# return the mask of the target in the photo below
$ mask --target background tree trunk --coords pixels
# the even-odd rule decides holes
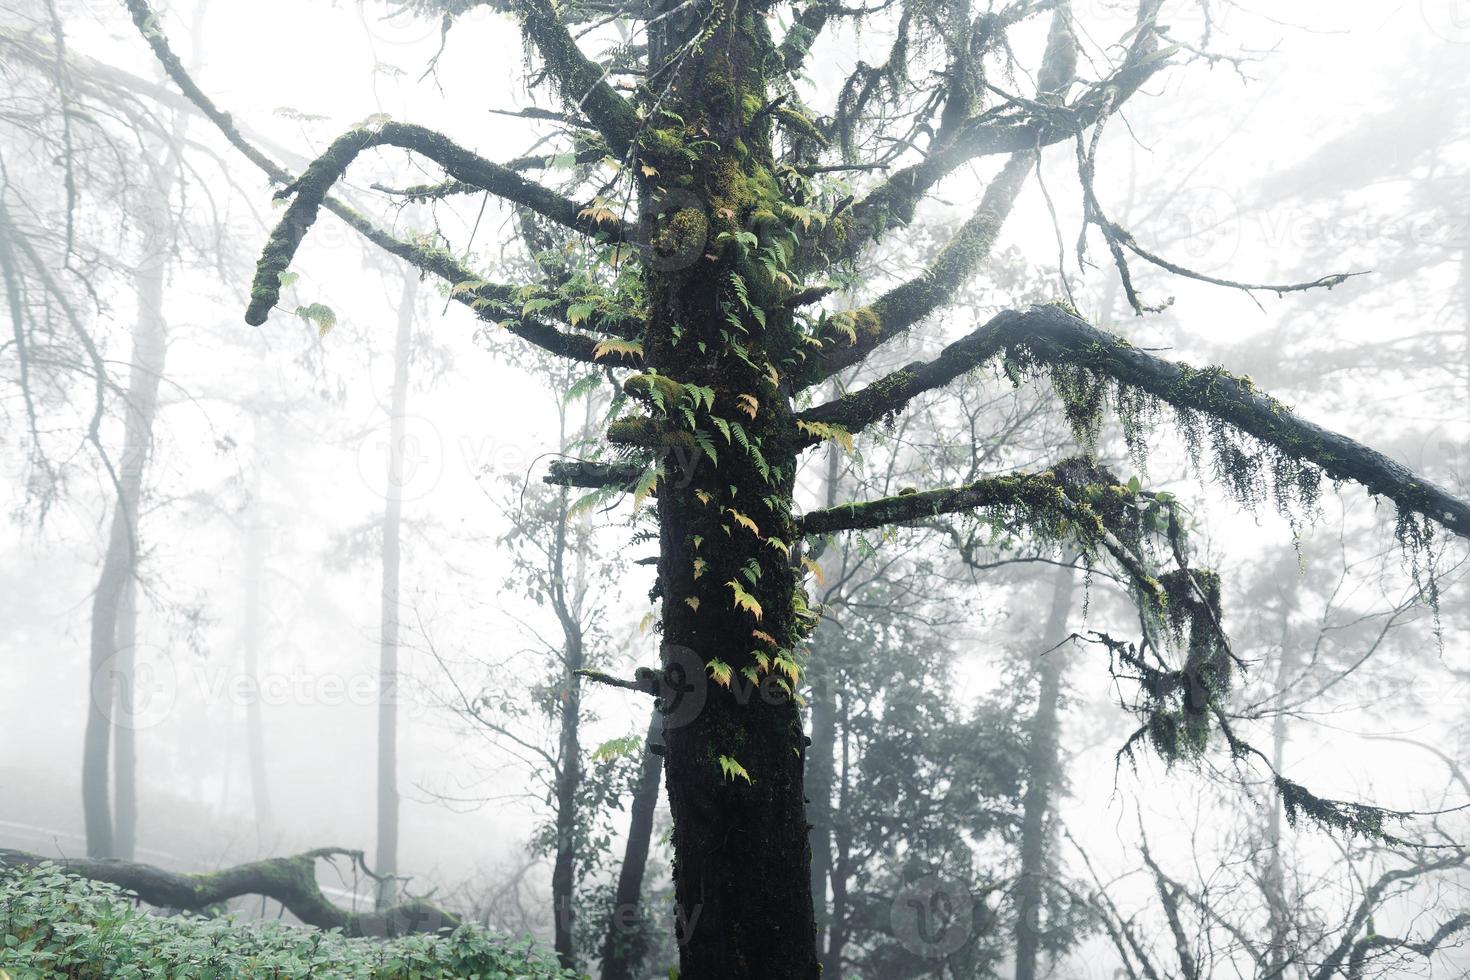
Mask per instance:
[[[644,935],[637,925],[641,920],[640,910],[643,882],[650,850],[659,789],[662,775],[663,757],[651,749],[662,737],[662,716],[656,707],[650,720],[641,768],[630,806],[629,833],[616,887],[602,959],[602,980],[633,980],[644,955]]]
[[[135,586],[138,555],[138,508],[157,406],[157,395],[166,357],[166,330],[162,312],[164,274],[171,243],[168,231],[168,205],[172,179],[167,160],[158,169],[150,206],[140,217],[144,260],[135,273],[137,320],[133,334],[125,412],[123,454],[114,467],[116,482],[110,531],[92,607],[89,660],[91,693],[84,735],[82,790],[88,855],[94,857],[131,857],[136,832],[135,751],[134,649],[136,634]],[[116,748],[118,824],[115,831],[109,799],[108,755],[113,732],[121,731]],[[172,148],[164,156],[172,159]]]
[[[257,448],[255,472],[256,479],[247,529],[243,636],[245,676],[253,682],[254,695],[245,701],[246,741],[252,803],[259,851],[270,845],[273,829],[273,820],[266,763],[260,692],[260,656],[264,630],[262,602],[263,577],[265,573],[262,549],[261,506],[259,494],[259,475],[262,459]]]
[[[822,640],[830,628],[819,624],[814,634],[810,672],[811,690],[811,742],[807,754],[808,821],[811,826],[811,881],[817,951],[823,962],[823,977],[827,980],[836,980],[840,975],[840,965],[824,957],[830,913],[827,899],[828,885],[833,866],[832,841],[832,797],[835,769],[835,748],[837,729],[835,698],[836,691],[832,676],[835,669],[830,657],[824,655]],[[842,450],[834,443],[827,448],[825,479],[825,507],[833,507],[837,504]]]
[[[1050,871],[1048,856],[1049,835],[1048,816],[1054,804],[1052,795],[1059,776],[1058,711],[1063,667],[1061,650],[1052,649],[1065,638],[1074,587],[1074,569],[1070,566],[1058,568],[1054,578],[1051,606],[1041,640],[1043,654],[1037,658],[1038,700],[1032,723],[1025,767],[1027,783],[1023,799],[1020,875],[1014,888],[1017,913],[1015,980],[1036,980],[1038,956],[1043,935],[1040,918],[1044,911],[1044,882]]]
[[[377,891],[377,908],[384,909],[395,902],[398,862],[399,798],[396,779],[400,593],[399,589],[405,422],[412,334],[418,291],[418,276],[406,274],[399,304],[391,404],[387,493],[382,529],[382,599],[380,623],[380,685],[378,711],[377,780],[377,833],[376,872],[383,877]]]
[[[1270,976],[1284,976],[1291,957],[1289,946],[1293,916],[1286,892],[1282,823],[1283,808],[1278,797],[1268,811],[1266,833],[1266,866],[1262,881],[1267,907],[1269,928],[1268,959]],[[1300,578],[1289,569],[1282,579],[1280,660],[1275,681],[1277,696],[1283,698],[1300,663],[1301,655],[1293,639],[1291,617],[1297,607]],[[1277,772],[1283,771],[1284,753],[1290,736],[1286,712],[1278,711],[1272,719],[1272,765]]]

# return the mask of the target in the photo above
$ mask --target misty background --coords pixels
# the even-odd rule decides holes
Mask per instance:
[[[539,847],[552,791],[536,747],[556,742],[544,675],[558,620],[535,582],[546,463],[602,416],[495,329],[325,214],[297,256],[285,310],[322,304],[333,320],[277,314],[259,329],[241,322],[255,260],[275,219],[270,184],[179,98],[136,93],[134,108],[172,142],[127,141],[127,113],[83,127],[70,230],[59,158],[27,132],[30,111],[88,95],[56,89],[28,58],[55,49],[47,4],[0,6],[5,208],[49,237],[107,373],[125,387],[148,297],[137,278],[152,267],[162,311],[157,392],[137,506],[135,706],[115,723],[136,739],[136,860],[196,871],[328,845],[375,848],[386,513],[398,508],[397,666],[398,867],[410,891],[473,910],[497,929],[550,941],[550,857]],[[1204,274],[1274,284],[1363,271],[1330,291],[1243,295],[1141,266],[1134,274],[1144,300],[1172,305],[1154,317],[1133,318],[1102,250],[1080,271],[1072,248],[1081,217],[1072,147],[1051,147],[964,304],[884,356],[896,365],[936,350],[1004,306],[1063,297],[1136,345],[1199,365],[1224,363],[1314,420],[1380,449],[1463,496],[1470,483],[1470,17],[1460,3],[1419,1],[1224,6],[1212,26],[1218,48],[1246,55],[1168,72],[1113,121],[1100,156],[1097,190],[1119,220],[1157,251]],[[1186,503],[1200,549],[1225,579],[1226,626],[1252,673],[1239,684],[1240,728],[1259,746],[1279,745],[1281,771],[1326,796],[1422,812],[1469,801],[1470,607],[1463,541],[1437,539],[1427,559],[1396,542],[1391,512],[1354,486],[1326,487],[1312,521],[1245,507],[1194,474],[1183,442],[1161,429],[1140,472],[1117,439],[1115,470]],[[4,391],[0,489],[7,518],[0,573],[0,845],[55,856],[86,851],[80,797],[93,607],[118,495],[111,471],[128,465],[126,396],[112,397],[91,442],[93,365],[56,373],[39,413],[39,461],[16,384]],[[556,103],[523,85],[525,54],[512,18],[470,10],[441,38],[439,20],[385,4],[203,0],[167,8],[164,27],[201,87],[254,139],[295,170],[349,126],[379,114],[439,129],[495,161],[537,150],[532,125],[490,110]],[[1073,643],[1046,654],[1062,661],[1060,862],[1162,938],[1166,928],[1141,852],[1224,907],[1253,900],[1251,852],[1276,808],[1267,782],[1218,752],[1191,766],[1114,758],[1137,725],[1101,646]],[[1072,631],[1129,629],[1127,598],[1104,576],[1075,576],[1076,605],[1060,635],[1047,635],[1051,567],[964,568],[943,536],[872,535],[844,547],[900,555],[920,595],[894,598],[884,580],[863,586],[844,615],[916,601],[947,672],[917,683],[960,705],[1008,703],[1028,718],[1035,695],[1022,669]],[[589,580],[599,668],[622,677],[657,660],[657,636],[646,627],[656,542],[629,543],[626,501],[573,517]],[[404,236],[436,226],[484,268],[516,268],[514,217],[482,194],[407,206],[372,191],[438,180],[433,166],[387,149],[355,166],[342,193]],[[945,483],[953,428],[892,428],[840,466],[843,480],[871,495]],[[1361,889],[1348,869],[1391,859],[1305,825],[1281,829],[1293,876],[1325,924],[1341,918]],[[68,56],[173,92],[120,6],[58,2]],[[836,309],[920,268],[941,236],[969,213],[988,174],[955,176]],[[1022,417],[1038,459],[1077,450],[1061,413],[986,370],[966,389],[976,417]],[[1376,929],[1402,931],[1465,909],[1470,878],[1462,866],[1417,882],[1382,908]],[[591,684],[582,691],[584,749],[644,734],[648,704],[631,693]],[[881,28],[826,37],[810,68],[816,92],[885,46]],[[1106,935],[1095,930],[1061,953],[1052,976],[1112,978],[1118,965]],[[178,158],[177,183],[161,192],[100,134],[137,155]],[[1072,4],[1078,22],[1116,37],[1132,11],[1099,0]],[[822,507],[829,456],[812,453],[798,505]],[[650,884],[667,887],[666,803],[660,797]],[[1411,969],[1466,976],[1470,954],[1450,948]],[[339,900],[373,903],[369,881],[321,877]],[[595,833],[615,853],[628,815],[609,803]],[[1441,830],[1464,840],[1466,814],[1448,813]],[[1419,596],[1432,574],[1437,603]]]

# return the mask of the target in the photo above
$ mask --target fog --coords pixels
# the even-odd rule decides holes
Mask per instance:
[[[602,434],[640,402],[620,392],[637,365],[601,354],[589,364],[553,359],[506,326],[535,292],[486,311],[325,213],[308,230],[265,324],[243,323],[260,255],[289,201],[168,75],[122,4],[17,1],[0,7],[0,227],[9,340],[0,345],[0,486],[8,528],[0,545],[0,847],[52,859],[117,857],[186,874],[336,846],[400,878],[389,891],[348,859],[316,866],[326,897],[353,910],[416,895],[498,934],[558,945],[553,885],[570,703],[576,772],[574,969],[603,976],[601,925],[623,862],[652,706],[634,671],[659,667],[668,608],[657,603],[660,519],[675,479],[567,489],[543,481],[555,459],[644,464]],[[1464,531],[1330,465],[1314,496],[1269,446],[1158,401],[1121,420],[1114,393],[1089,445],[1086,379],[1011,359],[1009,348],[854,435],[811,440],[793,480],[795,514],[1046,468],[1088,451],[1164,536],[1146,555],[1160,577],[1172,566],[1174,527],[1187,529],[1192,567],[1217,573],[1227,672],[1203,750],[1161,750],[1138,643],[1187,656],[1206,628],[1151,621],[1118,554],[1070,538],[1077,515],[1028,537],[1029,509],[933,514],[790,541],[788,561],[822,613],[798,679],[809,823],[832,829],[837,872],[816,894],[824,977],[1099,977],[1176,976],[1470,976],[1466,914],[1470,733],[1470,596]],[[805,411],[944,349],[1002,311],[1057,301],[1139,352],[1228,371],[1305,419],[1371,447],[1462,501],[1470,496],[1470,21],[1454,1],[1305,3],[1164,5],[1172,63],[1109,113],[1088,190],[1077,176],[1092,133],[1016,154],[1033,164],[987,256],[934,315],[794,400]],[[563,102],[507,4],[196,1],[160,8],[158,24],[191,77],[249,143],[296,175],[352,127],[419,124],[492,161],[575,152],[549,114],[585,110]],[[552,275],[530,246],[572,254],[493,193],[402,194],[446,177],[427,156],[385,145],[360,157],[331,191],[396,238],[436,249],[488,281],[521,284]],[[817,309],[854,310],[922,272],[1003,176],[993,154],[957,166],[905,222],[830,277]],[[889,57],[901,8],[983,9],[985,4],[878,4],[821,32],[791,99],[821,121],[840,115],[848,76]],[[660,784],[639,914],[653,923],[634,977],[668,976],[677,964],[674,813]],[[1042,730],[1057,740],[1046,823],[1039,967],[1017,966],[1025,814]],[[1105,78],[1135,23],[1138,5],[1091,0],[1069,4],[1080,79]],[[1019,3],[1009,68],[992,67],[979,105],[1031,92],[1055,4]],[[618,167],[567,161],[529,174],[587,208],[625,208]],[[588,52],[637,47],[647,14],[602,20],[596,4],[563,4]],[[88,840],[82,763],[89,719],[100,733],[110,848]],[[1086,195],[1138,246],[1189,276],[1127,253],[1137,316]],[[1383,808],[1288,819],[1271,768],[1313,798]],[[887,171],[847,169],[822,201],[862,199]],[[938,938],[903,910],[938,891],[949,912]],[[813,756],[825,736],[831,809],[813,810]],[[250,892],[228,903],[240,919],[296,916]],[[913,91],[939,84],[934,44],[912,58]],[[384,723],[398,804],[384,851]],[[933,129],[886,143],[900,166],[923,154]],[[1371,935],[1355,974],[1327,954]],[[763,12],[778,37],[807,3]],[[755,467],[726,433],[716,463]],[[858,127],[914,109],[902,94]],[[692,672],[719,697],[719,659]],[[598,337],[574,305],[563,331]],[[861,137],[851,155],[872,164],[881,145]],[[1364,897],[1393,868],[1409,872]]]

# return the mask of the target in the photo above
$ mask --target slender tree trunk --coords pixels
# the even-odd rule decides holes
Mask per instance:
[[[1290,960],[1289,948],[1292,919],[1286,888],[1283,853],[1282,808],[1279,800],[1274,800],[1267,817],[1266,837],[1267,859],[1263,883],[1267,907],[1269,928],[1268,955],[1269,970],[1267,975],[1274,978],[1284,977]],[[1301,653],[1295,644],[1290,619],[1297,606],[1300,579],[1292,574],[1289,582],[1282,585],[1285,590],[1282,603],[1281,654],[1275,685],[1278,695],[1283,695],[1293,678],[1301,659]],[[1289,738],[1288,720],[1284,712],[1279,712],[1272,718],[1272,766],[1278,772],[1283,770],[1284,755]]]
[[[852,830],[839,816],[845,813],[849,789],[851,785],[850,722],[846,701],[834,705],[838,757],[835,767],[837,798],[831,830],[832,850],[830,876],[832,897],[826,951],[822,959],[824,980],[841,977],[846,944],[849,934],[849,907],[848,896],[852,865]]]
[[[245,714],[247,757],[258,849],[263,849],[271,843],[273,820],[265,758],[264,736],[260,696],[260,656],[264,629],[261,593],[263,588],[264,566],[260,521],[259,480],[251,506],[251,519],[247,529],[244,610],[244,668],[246,676],[251,679],[255,695],[245,700]],[[257,474],[259,470],[259,454],[257,454]]]
[[[833,865],[832,842],[832,796],[835,771],[835,748],[837,729],[834,676],[835,666],[825,652],[823,639],[831,636],[831,626],[819,625],[813,635],[811,670],[811,744],[808,750],[807,780],[808,788],[808,820],[811,827],[812,866],[811,870],[812,892],[818,954],[823,955],[830,912],[827,901],[828,885]],[[824,506],[833,507],[837,502],[841,455],[835,442],[827,450]],[[841,974],[838,964],[823,959],[823,980],[835,980]]]
[[[119,682],[115,691],[115,709],[113,715],[113,759],[116,857],[131,861],[135,856],[137,819],[136,768],[136,742],[134,725],[130,723],[137,706],[135,702],[135,657],[137,626],[136,602],[137,594],[135,574],[129,574],[123,585],[118,605],[115,666]]]
[[[377,892],[378,909],[391,906],[396,899],[396,876],[398,868],[399,796],[397,785],[397,723],[400,593],[399,589],[405,424],[412,332],[418,292],[418,277],[407,272],[399,305],[390,411],[389,454],[381,556],[382,594],[380,625],[380,693],[378,706],[377,785],[377,837],[376,872],[383,877]]]
[[[643,882],[651,847],[654,819],[663,767],[663,757],[652,749],[662,736],[662,714],[655,708],[649,725],[645,752],[630,806],[629,833],[616,887],[602,959],[602,980],[633,980],[646,952],[640,912]]]
[[[170,249],[166,217],[172,179],[161,177],[139,222],[144,231],[143,262],[135,272],[138,317],[133,336],[125,414],[123,454],[114,466],[117,480],[109,538],[92,604],[89,665],[92,688],[83,740],[82,794],[89,857],[130,857],[135,836],[136,803],[133,729],[138,719],[134,712],[135,578],[136,574],[138,507],[156,410],[158,389],[167,351],[162,305],[165,266]],[[118,823],[115,831],[109,799],[108,759],[114,730],[120,733],[116,745]],[[172,173],[165,163],[160,173]]]
[[[1023,799],[1020,875],[1014,888],[1017,914],[1015,980],[1036,980],[1039,949],[1044,935],[1040,918],[1044,913],[1044,883],[1051,870],[1048,861],[1050,827],[1048,818],[1054,805],[1053,794],[1059,776],[1058,713],[1063,665],[1061,651],[1053,649],[1065,636],[1074,587],[1074,572],[1070,566],[1058,568],[1054,580],[1051,606],[1041,641],[1044,653],[1037,659],[1038,701],[1032,723],[1025,764],[1027,784]]]
[[[585,655],[581,634],[577,631],[568,635],[564,654],[566,667],[563,678],[559,748],[560,766],[555,787],[556,805],[556,850],[553,863],[552,886],[554,917],[554,948],[560,962],[567,969],[576,969],[574,892],[576,879],[577,793],[582,779],[579,735],[580,707],[580,677],[574,672],[584,667]]]
[[[575,897],[577,833],[580,816],[577,797],[583,779],[580,743],[581,670],[587,665],[583,614],[587,591],[587,556],[584,537],[576,542],[569,541],[570,501],[568,490],[560,490],[555,535],[551,556],[551,601],[563,633],[562,689],[558,761],[555,791],[556,848],[553,862],[552,889],[554,921],[554,949],[564,969],[577,969]],[[591,435],[594,422],[594,406],[588,399],[578,435],[583,441]],[[565,409],[560,413],[559,446],[568,446]],[[568,576],[567,559],[569,551],[573,552],[574,570]],[[588,525],[585,516],[581,519],[584,531]]]

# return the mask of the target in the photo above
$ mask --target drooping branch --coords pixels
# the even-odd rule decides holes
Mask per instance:
[[[320,848],[294,856],[260,860],[209,873],[176,873],[150,865],[112,859],[53,859],[21,851],[0,849],[0,867],[24,868],[50,862],[77,876],[114,884],[133,892],[150,905],[196,912],[240,896],[259,895],[275,900],[305,924],[323,929],[341,929],[346,935],[356,937],[388,937],[416,933],[430,933],[459,926],[459,917],[418,899],[380,911],[360,913],[344,909],[327,900],[316,882],[316,862],[340,857],[348,859],[356,870],[371,878],[378,877],[366,866],[362,852],[340,848]]]
[[[513,0],[512,7],[522,17],[524,32],[540,53],[548,71],[559,87],[563,100],[577,113],[585,115],[597,128],[617,156],[627,153],[640,122],[632,105],[614,90],[607,80],[608,72],[587,57],[580,49],[550,0]]]
[[[932,362],[917,362],[843,398],[821,405],[797,417],[802,421],[840,424],[853,433],[908,404],[915,396],[943,385],[1001,353],[1013,362],[1086,369],[1146,393],[1177,408],[1209,415],[1297,460],[1315,465],[1332,480],[1350,480],[1394,502],[1403,512],[1421,515],[1462,537],[1470,537],[1470,505],[1380,452],[1300,417],[1281,402],[1256,391],[1249,380],[1236,377],[1218,368],[1201,369],[1156,357],[1107,332],[1095,328],[1059,306],[1035,306],[1026,311],[1006,311],[943,350]]]
[[[1048,471],[987,477],[961,486],[903,493],[862,503],[852,502],[806,513],[797,522],[803,536],[873,528],[931,519],[940,515],[987,509],[999,509],[1020,512],[1019,522],[1036,532],[1049,533],[1055,538],[1073,536],[1089,553],[1099,548],[1106,551],[1126,572],[1143,597],[1156,603],[1163,598],[1162,587],[1146,566],[1135,539],[1138,531],[1127,525],[1120,503],[1139,494],[1115,483],[1110,475],[1084,460],[1064,460]]]
[[[380,228],[347,204],[328,195],[320,203],[373,244],[454,286],[469,282],[474,288],[453,291],[454,299],[475,311],[482,319],[496,320],[511,333],[551,353],[582,361],[595,361],[595,340],[557,329],[535,318],[519,314],[520,306],[513,287],[482,283],[475,274],[442,249],[432,249],[400,240]],[[124,0],[134,22],[165,71],[193,105],[215,124],[228,141],[275,183],[288,186],[293,180],[291,174],[247,139],[228,114],[220,109],[198,86],[171,47],[148,0]]]

